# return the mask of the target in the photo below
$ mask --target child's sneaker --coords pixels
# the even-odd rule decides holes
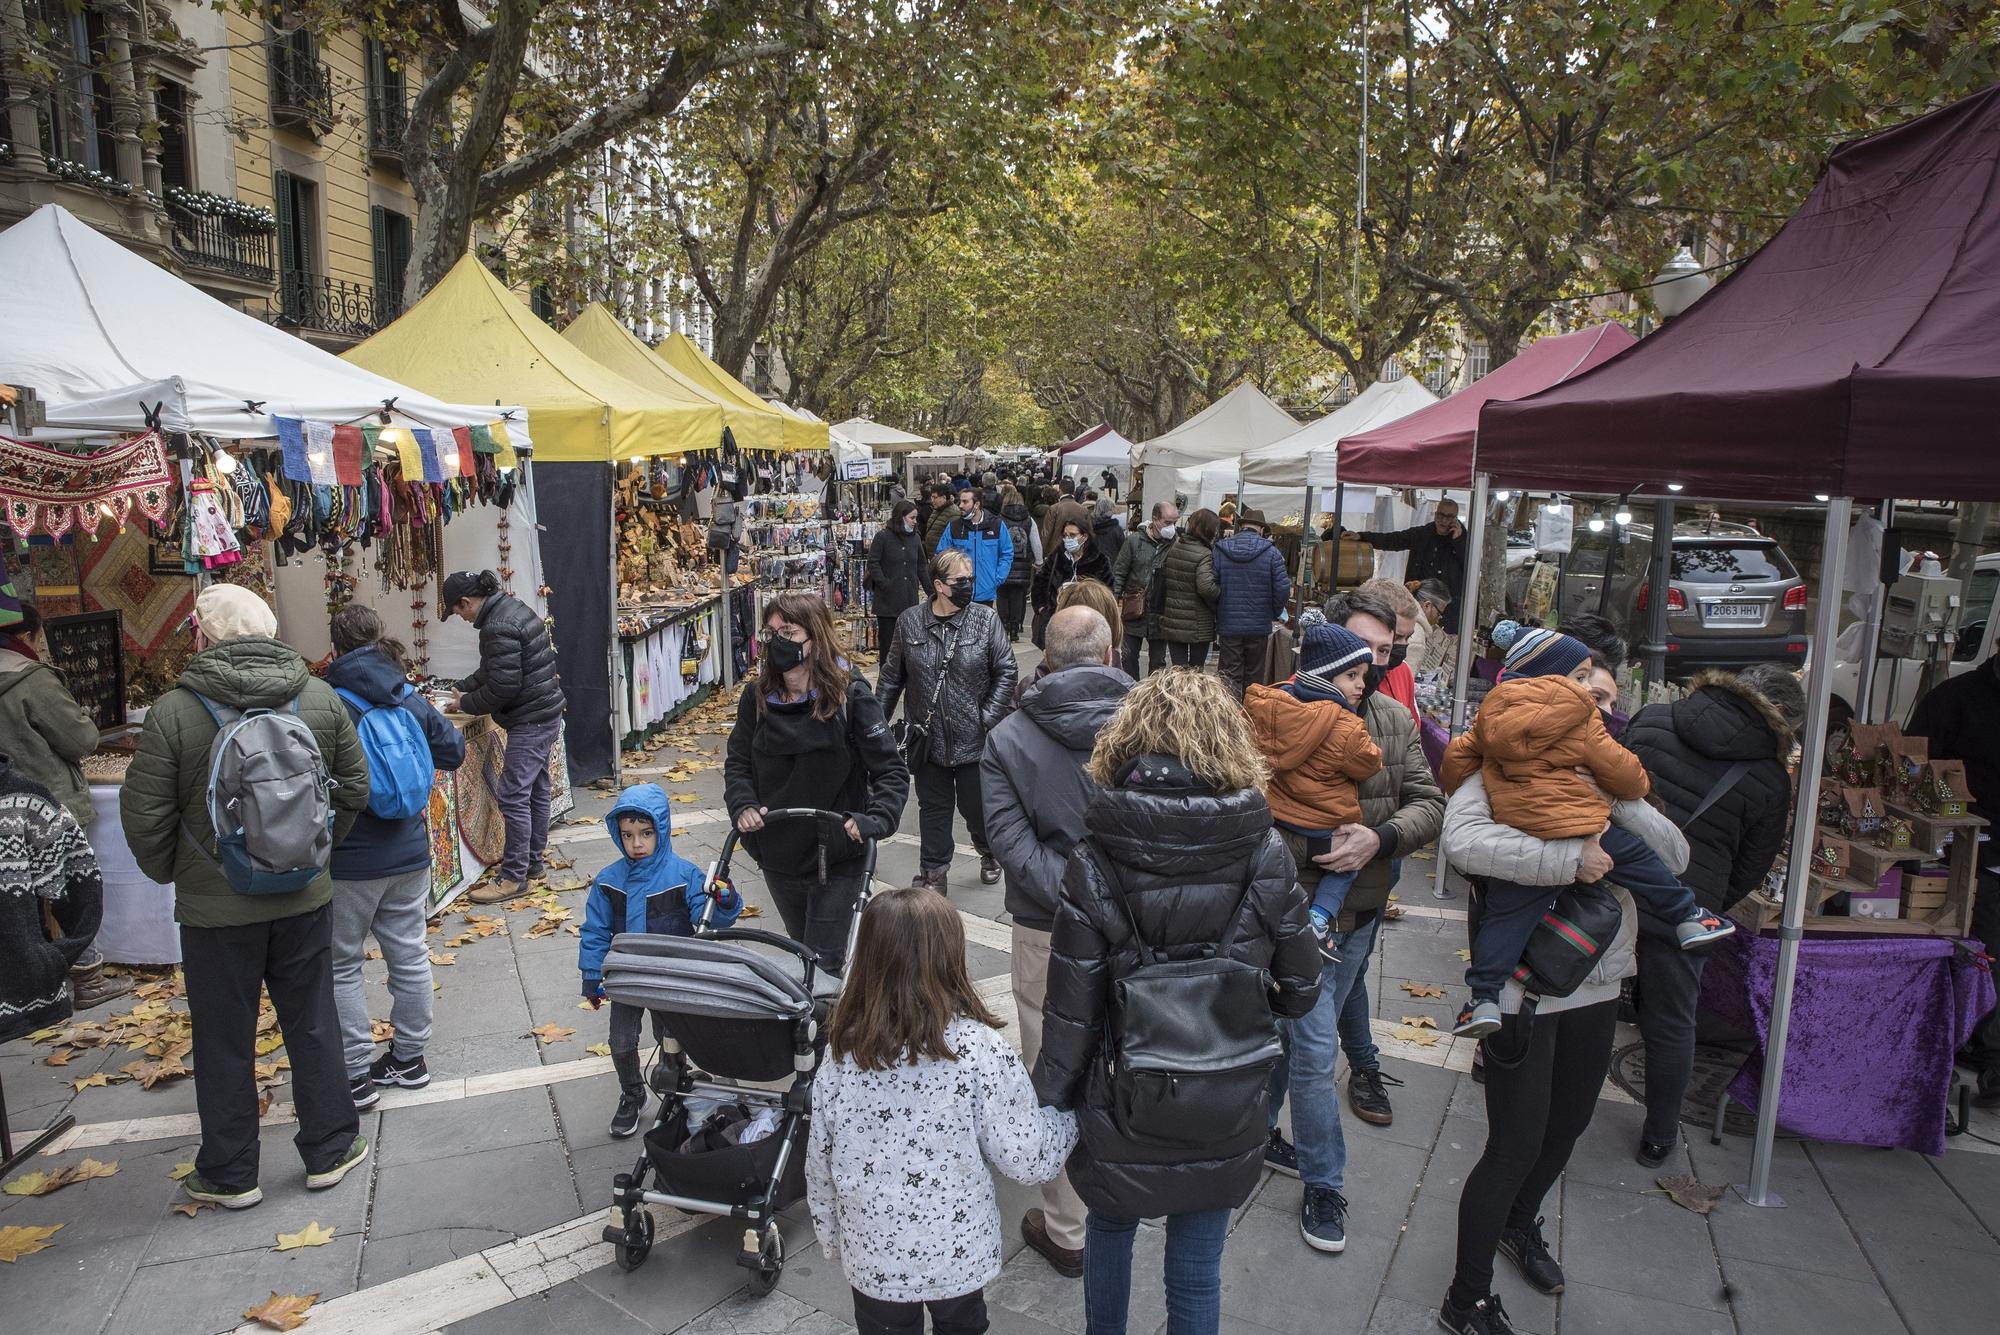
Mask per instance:
[[[1341,962],[1336,943],[1336,919],[1315,906],[1309,913],[1313,930],[1323,961],[1333,966]]]
[[[1469,1002],[1459,1013],[1452,1032],[1455,1036],[1481,1038],[1496,1032],[1502,1027],[1502,1014],[1497,1003],[1490,1001]]]
[[[1680,948],[1689,949],[1729,936],[1736,930],[1733,922],[1712,913],[1702,913],[1696,917],[1677,924],[1675,929]]]
[[[620,1101],[609,1128],[609,1133],[613,1138],[622,1139],[631,1137],[637,1130],[640,1115],[646,1104],[646,1095],[642,1092],[637,1094],[621,1094]]]

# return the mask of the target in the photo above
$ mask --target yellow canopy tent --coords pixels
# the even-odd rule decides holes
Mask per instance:
[[[670,392],[666,382],[639,385],[592,359],[538,319],[469,253],[417,304],[382,331],[343,354],[348,361],[453,402],[505,401],[530,409],[537,462],[602,462],[715,448],[723,427],[723,412],[715,402],[692,391]]]
[[[639,385],[675,395],[690,396],[717,405],[739,448],[782,451],[786,419],[780,412],[758,400],[754,408],[714,390],[676,369],[624,326],[601,303],[592,302],[568,326],[561,336],[594,360]]]
[[[682,333],[669,335],[655,350],[669,365],[686,377],[744,405],[771,408],[783,417],[783,449],[790,451],[826,450],[830,447],[827,424],[808,419],[781,405],[768,404],[704,353]]]

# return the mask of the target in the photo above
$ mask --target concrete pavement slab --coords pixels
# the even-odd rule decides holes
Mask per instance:
[[[1735,1323],[1727,1313],[1686,1306],[1585,1284],[1569,1283],[1561,1300],[1561,1335],[1626,1335],[1639,1330],[1648,1335],[1737,1335]]]
[[[576,1332],[587,1332],[591,1335],[647,1335],[652,1329],[574,1280],[545,1292],[443,1328],[448,1335],[572,1335]]]
[[[628,1273],[609,1265],[585,1274],[578,1282],[656,1331],[677,1331],[744,1286],[748,1272],[734,1263],[741,1249],[742,1226],[732,1221],[716,1218],[656,1245],[640,1268]],[[650,1207],[658,1218],[663,1216],[658,1207]]]
[[[1783,1210],[1749,1206],[1733,1189],[1722,1197],[1707,1219],[1717,1253],[1726,1258],[1734,1257],[1834,1276],[1854,1276],[1868,1273],[1863,1252],[1851,1228],[1842,1216],[1800,1141],[1779,1141],[1773,1159],[1772,1188],[1788,1202]],[[1688,1153],[1699,1180],[1716,1185],[1746,1183],[1749,1175],[1751,1144],[1746,1138],[1725,1136],[1722,1146],[1711,1146],[1704,1136],[1689,1144]]]
[[[1397,1238],[1397,1232],[1367,1233],[1350,1230],[1347,1251],[1330,1256],[1307,1249],[1299,1234],[1296,1213],[1253,1208],[1231,1232],[1222,1258],[1223,1314],[1284,1335],[1362,1335]]]
[[[379,1161],[384,1171],[403,1165],[553,1140],[557,1132],[548,1090],[535,1087],[481,1098],[473,1108],[462,1102],[390,1110],[382,1114],[382,1128],[377,1144]]]
[[[1925,1335],[1903,1323],[1885,1293],[1865,1272],[1852,1277],[1835,1277],[1727,1256],[1720,1265],[1731,1287],[1731,1305],[1743,1335],[1830,1335]]]
[[[1684,1305],[1726,1311],[1721,1282],[1707,1228],[1701,1217],[1674,1204],[1665,1194],[1646,1195],[1609,1189],[1583,1182],[1569,1182],[1564,1186],[1562,1260],[1566,1274],[1573,1273],[1579,1281],[1612,1284],[1621,1292]]]
[[[469,1226],[435,1228],[394,1236],[371,1235],[364,1250],[358,1288],[369,1288],[479,1253],[483,1250],[513,1241],[517,1235],[508,1229]]]
[[[202,1332],[234,1330],[244,1311],[265,1301],[272,1294],[339,1294],[353,1288],[362,1246],[360,1233],[349,1233],[321,1246],[278,1252],[268,1250],[235,1252],[142,1266],[133,1275],[104,1329],[104,1335],[160,1335],[165,1330]]]
[[[378,1239],[443,1228],[488,1228],[523,1236],[575,1216],[576,1200],[567,1156],[559,1141],[550,1141],[403,1164],[379,1177],[371,1223],[371,1238]],[[461,1106],[465,1115],[476,1118],[479,1112],[476,1104]]]

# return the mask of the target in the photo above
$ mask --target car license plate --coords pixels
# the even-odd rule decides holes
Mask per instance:
[[[1704,625],[1731,625],[1744,624],[1757,625],[1762,623],[1764,614],[1762,604],[1749,601],[1727,601],[1711,600],[1701,604]]]

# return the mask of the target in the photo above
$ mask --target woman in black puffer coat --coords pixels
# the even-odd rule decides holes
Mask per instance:
[[[1791,789],[1787,763],[1806,705],[1797,676],[1777,664],[1756,664],[1736,674],[1710,671],[1697,677],[1687,698],[1639,710],[1618,739],[1642,760],[1656,795],[1675,824],[1684,824],[1691,858],[1683,879],[1706,911],[1723,913],[1763,881],[1791,828]],[[1696,1010],[1707,951],[1681,951],[1665,926],[1642,913],[1638,947],[1641,1032],[1646,1044],[1647,1112],[1638,1155],[1649,1167],[1662,1164],[1676,1143],[1683,1096],[1693,1071]],[[1738,763],[1745,766],[1696,821],[1687,820],[1717,786],[1730,779]]]
[[[1033,1074],[1043,1101],[1076,1112],[1082,1138],[1068,1165],[1070,1179],[1089,1209],[1084,1264],[1087,1322],[1092,1331],[1123,1330],[1134,1232],[1139,1218],[1167,1216],[1169,1327],[1179,1335],[1213,1332],[1219,1324],[1220,1259],[1231,1210],[1249,1197],[1261,1175],[1267,1123],[1262,1085],[1237,1136],[1196,1146],[1143,1141],[1121,1129],[1102,1043],[1115,984],[1141,966],[1133,925],[1157,956],[1188,957],[1222,940],[1233,919],[1236,929],[1229,956],[1269,972],[1269,1010],[1282,1019],[1304,1016],[1316,1001],[1322,971],[1303,892],[1260,789],[1267,776],[1240,709],[1217,680],[1185,669],[1169,669],[1136,686],[1096,743],[1089,774],[1101,787],[1086,813],[1087,835],[1070,856],[1052,941],[1042,1047]],[[1201,1278],[1176,1284],[1172,1277],[1186,1268]],[[1124,890],[1124,905],[1115,897],[1112,876]]]

